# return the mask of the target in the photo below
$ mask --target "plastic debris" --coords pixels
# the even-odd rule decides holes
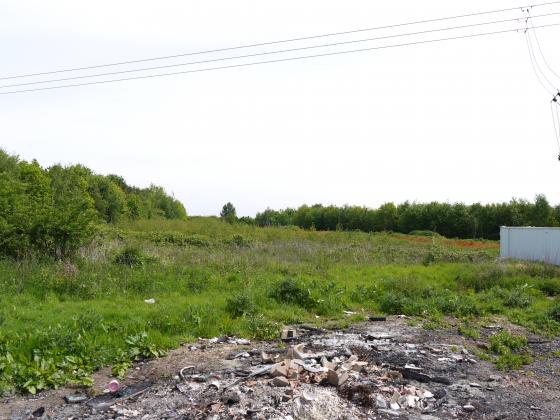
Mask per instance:
[[[190,370],[193,372],[194,372],[195,366],[194,366],[190,365],[192,366],[187,366],[182,368],[179,372],[179,376],[184,380],[186,379],[185,374],[186,371]]]
[[[144,302],[148,304],[155,304],[155,302],[156,302],[154,298],[149,298],[151,299],[145,299]]]
[[[213,387],[217,390],[219,390],[221,388],[221,384],[220,381],[216,379],[213,379],[208,381],[208,387]]]
[[[75,404],[84,402],[88,399],[86,396],[82,395],[69,395],[64,397],[65,402],[69,404]]]
[[[114,394],[118,392],[120,388],[120,385],[118,381],[116,380],[112,380],[107,384],[106,388],[110,393]]]

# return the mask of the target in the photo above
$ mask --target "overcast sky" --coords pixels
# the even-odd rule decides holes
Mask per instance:
[[[183,202],[191,215],[217,214],[224,202],[233,201],[240,215],[253,215],[260,210],[317,203],[376,206],[389,201],[495,202],[517,197],[530,199],[542,192],[554,203],[560,202],[558,149],[552,124],[549,95],[541,87],[533,74],[523,33],[508,34],[165,77],[14,95],[0,95],[0,147],[25,159],[37,159],[42,165],[82,163],[100,174],[117,173],[136,186],[161,185]],[[2,0],[0,7],[0,77],[175,54],[363,28],[524,5],[522,1],[475,0],[468,2],[398,0],[387,2],[349,0],[215,1],[101,1],[91,2]],[[140,64],[151,66],[394,34],[521,16],[511,13],[330,38]],[[551,67],[560,75],[560,26],[538,30],[543,50]],[[448,36],[436,33],[429,36],[416,36],[312,50],[289,55],[267,56],[259,60],[344,50]],[[452,32],[457,35],[516,27],[515,23]],[[533,14],[560,11],[560,6],[533,9]],[[3,80],[1,85],[41,80],[37,78]],[[97,69],[106,72],[134,67]],[[560,15],[545,22],[560,22]],[[56,74],[57,78],[76,74]]]

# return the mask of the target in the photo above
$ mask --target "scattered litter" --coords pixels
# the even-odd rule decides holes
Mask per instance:
[[[110,393],[114,394],[118,392],[120,388],[120,385],[118,381],[116,380],[112,380],[107,384],[106,388]]]
[[[112,407],[114,403],[115,402],[100,402],[102,403],[97,403],[91,404],[91,406],[94,410],[101,411],[105,411]]]
[[[250,355],[248,352],[242,352],[235,354],[233,357],[233,359],[243,358],[247,358],[251,356]]]
[[[236,391],[231,390],[226,392],[222,395],[221,400],[224,404],[231,405],[239,403],[241,399],[241,397],[240,393]]]
[[[155,302],[156,302],[154,298],[149,298],[151,299],[145,299],[144,302],[148,304],[155,304]]]
[[[385,399],[382,395],[378,394],[376,394],[375,399],[375,403],[377,408],[386,409],[387,407],[387,403]]]
[[[310,392],[304,390],[302,393],[302,395],[303,399],[309,402],[318,400],[317,399],[317,396],[313,394]]]
[[[208,387],[213,387],[217,390],[219,390],[221,386],[220,381],[215,379],[208,381]]]
[[[39,407],[39,408],[32,412],[32,416],[38,418],[42,417],[43,416],[45,412],[45,408],[43,407]]]
[[[463,409],[468,412],[472,412],[475,411],[475,407],[473,405],[469,404],[463,406]]]
[[[65,402],[69,404],[74,404],[81,403],[87,400],[88,399],[86,396],[82,395],[68,395],[64,397]]]
[[[183,367],[179,372],[179,376],[184,380],[186,379],[185,374],[186,371],[190,370],[193,372],[194,372],[195,366],[185,366],[187,367]]]
[[[291,340],[297,338],[297,331],[294,329],[290,328],[286,328],[282,330],[281,337],[282,340]]]
[[[279,358],[279,355],[277,354],[273,356],[268,354],[263,351],[261,353],[261,362],[267,364],[271,363],[275,363]]]
[[[185,358],[195,364],[182,367],[174,376],[141,396],[150,386],[139,388],[109,383],[106,388],[112,392],[91,398],[78,394],[65,396],[68,416],[53,411],[52,418],[140,418],[167,418],[171,412],[179,418],[208,418],[214,420],[234,418],[274,418],[288,420],[299,418],[344,418],[411,418],[422,420],[476,416],[476,412],[498,419],[503,410],[487,411],[486,401],[500,401],[506,391],[494,381],[517,384],[520,376],[494,376],[483,363],[477,366],[468,363],[470,356],[462,347],[440,342],[441,337],[433,335],[427,340],[414,340],[405,332],[408,327],[394,328],[390,325],[369,323],[366,328],[353,327],[346,331],[324,332],[305,326],[298,326],[299,335],[290,327],[294,337],[288,339],[291,343],[283,345],[273,342],[257,342],[252,349],[235,347],[250,344],[249,340],[227,337],[201,339],[191,354],[184,346]],[[525,405],[523,415],[531,411],[533,418],[548,412],[544,402],[542,407]],[[488,383],[494,387],[492,398],[487,399]],[[151,368],[151,361],[134,367]]]

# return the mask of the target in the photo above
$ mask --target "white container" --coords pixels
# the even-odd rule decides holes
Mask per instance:
[[[514,259],[545,262],[551,264],[560,265],[560,228],[544,227],[500,227],[500,257],[503,259]]]

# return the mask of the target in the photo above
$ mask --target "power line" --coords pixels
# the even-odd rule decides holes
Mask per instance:
[[[560,152],[560,119],[558,111],[558,106],[556,101],[556,113],[554,112],[555,110],[555,102],[551,101],[550,105],[555,133],[557,144]],[[559,155],[559,160],[560,158],[560,154]]]
[[[536,55],[531,38],[531,33],[527,32],[530,49],[530,51],[534,60],[535,65],[545,81],[552,87],[552,91],[555,92],[557,88],[554,83],[552,83],[543,70]],[[527,9],[528,17],[526,20],[526,28],[528,29],[530,24],[532,26],[532,17],[530,14],[530,9]],[[546,62],[545,58],[541,50],[541,58]],[[532,34],[536,35],[534,28]]]
[[[533,35],[536,41],[538,49],[545,65],[552,74],[559,79],[560,79],[560,77],[551,67],[548,63],[544,54],[542,50],[540,42],[536,31],[534,29],[533,31]],[[533,27],[533,24],[531,19],[529,19],[529,24],[530,22],[531,27]]]
[[[531,65],[537,79],[541,85],[549,94],[553,94],[555,90],[554,86],[548,79],[538,64],[533,49],[530,36],[527,29],[525,35],[528,49],[531,62]],[[547,82],[550,87],[545,86]]]
[[[12,94],[65,88],[100,84],[152,78],[216,70],[243,67],[255,65],[284,62],[345,54],[385,49],[399,47],[418,45],[431,43],[471,38],[476,37],[502,34],[521,31],[517,28],[512,29],[474,34],[444,38],[381,46],[359,49],[295,57],[256,62],[236,64],[202,69],[188,70],[177,72],[147,75],[116,79],[63,85],[3,92],[0,92],[0,95]],[[543,28],[547,27],[560,26],[560,23],[556,23],[537,26],[533,28]]]
[[[266,42],[251,44],[201,51],[149,58],[116,62],[104,64],[73,68],[18,75],[0,77],[1,80],[38,76],[59,73],[86,70],[105,67],[132,64],[144,62],[176,58],[201,54],[227,51],[232,50],[291,42],[307,40],[340,35],[345,35],[355,33],[385,29],[450,20],[478,16],[489,14],[494,14],[517,10],[521,10],[525,8],[531,8],[542,7],[556,4],[560,4],[560,0],[543,3],[479,12],[453,16],[422,20],[390,25],[323,34],[304,37],[295,38]]]
[[[108,76],[160,69],[178,67],[230,60],[248,58],[266,55],[283,53],[335,46],[373,41],[401,37],[417,35],[461,29],[523,20],[521,18],[508,19],[486,22],[442,28],[399,34],[356,40],[345,41],[327,44],[314,45],[310,46],[256,53],[244,55],[226,57],[197,61],[134,69],[103,73],[62,78],[5,85],[0,86],[0,89],[5,88],[24,86],[73,80],[97,77]],[[546,17],[560,14],[560,12],[544,14],[534,16],[534,18]]]

